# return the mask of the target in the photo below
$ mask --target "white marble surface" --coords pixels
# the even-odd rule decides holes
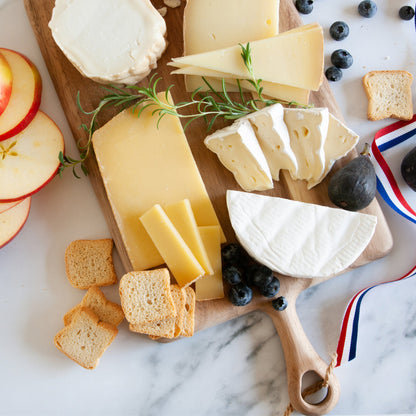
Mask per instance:
[[[125,323],[121,325],[118,337],[106,352],[95,371],[84,370],[62,355],[53,345],[53,336],[62,327],[62,315],[82,298],[82,293],[70,286],[65,276],[63,252],[73,239],[109,237],[109,233],[88,179],[76,180],[67,172],[63,178],[55,178],[49,186],[33,197],[32,209],[27,224],[17,238],[0,251],[0,415],[201,415],[242,415],[253,416],[282,415],[288,403],[284,359],[279,339],[270,319],[258,312],[197,334],[192,338],[165,345],[158,344],[129,332]],[[357,359],[335,370],[341,384],[341,398],[331,415],[381,415],[416,414],[416,305],[415,301],[416,283],[414,279],[374,289],[365,298],[361,313]],[[416,39],[414,23],[398,20],[397,11],[407,1],[377,0],[379,9],[376,17],[367,20],[356,14],[357,0],[316,0],[314,13],[303,18],[305,22],[319,21],[325,29],[327,58],[335,48],[346,48],[354,55],[354,66],[345,71],[342,82],[331,84],[347,123],[365,140],[372,140],[375,131],[393,121],[371,122],[366,120],[366,100],[361,84],[361,77],[370,69],[406,69],[415,75]],[[381,205],[393,233],[395,246],[388,256],[362,268],[336,278],[303,293],[298,302],[298,313],[307,334],[318,353],[327,361],[334,350],[344,309],[353,293],[367,285],[401,276],[415,264],[416,226],[396,214],[381,201]],[[74,143],[21,2],[17,0],[2,0],[0,4],[0,46],[19,50],[32,59],[41,72],[44,84],[41,108],[53,118],[64,132],[68,152],[75,155]],[[341,42],[332,41],[327,34],[329,26],[334,20],[345,20],[350,26],[350,37]],[[110,299],[118,300],[117,287],[103,289]],[[121,274],[120,261],[115,256],[117,271]]]

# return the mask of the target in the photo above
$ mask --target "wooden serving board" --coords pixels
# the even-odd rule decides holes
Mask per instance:
[[[302,279],[279,276],[281,284],[280,293],[287,298],[289,305],[285,311],[278,313],[272,309],[270,300],[257,296],[247,307],[235,307],[226,299],[214,301],[198,302],[196,312],[196,332],[256,310],[261,310],[270,315],[279,333],[286,358],[289,394],[291,402],[295,409],[304,414],[325,414],[331,410],[337,402],[339,394],[339,385],[334,375],[330,376],[327,396],[321,403],[312,405],[303,399],[301,393],[302,376],[309,371],[314,371],[323,379],[328,365],[318,356],[305,335],[296,313],[295,305],[298,294],[311,286],[321,283],[325,279]],[[62,53],[53,40],[48,26],[55,0],[25,0],[25,7],[45,61],[67,118],[75,140],[85,142],[86,134],[80,127],[83,123],[88,125],[90,121],[77,107],[76,98],[78,91],[83,108],[88,111],[95,108],[105,93],[100,85],[82,76]],[[239,189],[232,174],[221,165],[215,154],[207,150],[202,142],[206,134],[206,124],[201,120],[191,124],[186,130],[186,135],[209,194],[228,240],[233,241],[235,237],[229,221],[225,199],[225,190],[230,189]],[[163,79],[160,83],[160,91],[172,84],[176,86],[171,90],[174,101],[178,102],[189,99],[190,94],[185,92],[183,77],[170,75],[172,68],[166,65],[172,57],[183,56],[182,26],[184,1],[181,7],[174,9],[169,8],[165,18],[168,30],[167,38],[169,46],[159,62],[156,71]],[[127,272],[132,268],[111,210],[95,158],[92,154],[86,163],[89,173],[89,177],[107,222],[123,265]],[[290,176],[283,172],[281,179],[271,191],[263,192],[263,194],[282,197],[324,205],[331,205],[327,195],[328,179],[308,192],[303,182],[291,180]],[[392,236],[378,204],[376,200],[364,211],[378,216],[378,223],[374,237],[365,251],[352,267],[360,266],[386,255],[392,246]],[[318,107],[323,106],[328,107],[330,112],[340,119],[343,119],[326,79],[319,91],[311,94],[311,102]],[[291,0],[281,0],[280,11],[280,32],[284,31],[303,24]],[[116,112],[107,109],[98,119],[100,126],[109,120]],[[336,164],[335,169],[354,157],[357,153],[352,153]],[[163,6],[163,0],[154,0],[153,3],[157,9]],[[148,78],[139,84],[147,87]]]

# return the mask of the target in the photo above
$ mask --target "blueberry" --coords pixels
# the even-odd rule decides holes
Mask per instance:
[[[272,301],[272,307],[277,311],[282,311],[286,309],[288,305],[287,299],[283,296],[280,296]]]
[[[245,284],[244,283],[240,283],[236,285],[231,287],[229,294],[229,299],[233,305],[238,306],[244,306],[251,302],[253,295],[252,289]]]
[[[371,18],[372,17],[376,14],[377,10],[377,6],[375,2],[371,0],[364,0],[359,3],[358,7],[358,11],[360,15],[367,18]]]
[[[268,297],[274,297],[278,292],[280,288],[280,282],[278,278],[274,277],[273,278],[270,283],[260,288],[260,292],[263,296]]]
[[[240,261],[242,256],[242,252],[241,247],[237,244],[235,243],[231,243],[223,247],[221,251],[222,259],[224,264],[226,264],[237,265]]]
[[[273,279],[273,271],[266,266],[259,264],[253,264],[247,271],[247,283],[252,284],[261,289],[263,287],[267,286]]]
[[[331,37],[335,40],[339,41],[345,39],[349,34],[349,27],[345,22],[341,21],[335,21],[330,27],[329,32]]]
[[[332,64],[338,68],[346,69],[352,66],[353,62],[353,58],[349,52],[343,49],[338,49],[333,52],[331,56],[331,60]]]
[[[229,265],[224,268],[222,272],[223,278],[223,279],[231,285],[235,285],[241,283],[242,283],[242,275],[239,269],[233,265]]]
[[[342,70],[334,66],[327,68],[327,70],[325,72],[326,78],[330,81],[339,81],[342,77]]]
[[[399,17],[404,20],[412,20],[415,15],[415,10],[410,6],[404,6],[399,9]]]
[[[313,0],[296,0],[295,4],[296,8],[300,13],[305,14],[309,14],[312,12],[313,8]]]

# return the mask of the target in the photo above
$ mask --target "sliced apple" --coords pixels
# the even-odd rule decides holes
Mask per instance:
[[[0,203],[0,214],[12,208],[23,201],[19,200],[17,201],[10,202]]]
[[[54,177],[58,170],[60,165],[59,156],[60,151],[64,152],[64,141],[62,133],[54,121],[41,111],[38,111],[35,117],[28,127],[15,136],[0,143],[0,202],[10,202],[22,199],[33,194],[38,191],[43,187]]]
[[[31,198],[29,197],[22,201],[12,208],[0,213],[0,248],[1,248],[11,241],[19,232],[21,230],[27,219],[29,214],[31,203]]]
[[[12,72],[10,66],[7,61],[3,54],[0,51],[0,116],[4,112],[9,102],[12,90]]]
[[[6,108],[0,116],[0,141],[5,140],[17,134],[25,128],[34,118],[40,106],[42,87],[42,81],[39,73],[35,65],[25,56],[17,52],[8,49],[0,48],[0,52],[4,57],[10,66],[13,80],[11,94]]]

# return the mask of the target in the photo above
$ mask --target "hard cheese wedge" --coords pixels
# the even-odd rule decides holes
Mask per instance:
[[[175,278],[179,286],[183,287],[187,286],[206,273],[194,255],[170,220],[160,205],[156,204],[141,216],[140,220],[165,262]]]
[[[220,230],[218,226],[206,226],[204,227],[199,227],[200,234],[212,265],[214,272],[212,275],[200,277],[195,283],[196,300],[200,301],[205,300],[219,299],[224,297],[224,291],[222,275],[221,247],[220,238]]]
[[[231,171],[241,188],[247,191],[261,191],[273,188],[273,183],[270,171],[265,157],[258,143],[256,136],[250,123],[248,120],[243,120],[228,127],[222,129],[206,137],[204,143],[211,151],[215,152],[224,166]]]
[[[214,273],[212,266],[211,266],[209,258],[202,239],[193,213],[191,205],[188,199],[185,199],[163,207],[163,209],[174,226],[175,227],[198,261],[204,269],[205,273],[209,275]]]
[[[232,226],[240,243],[253,258],[277,272],[289,276],[305,278],[321,278],[333,276],[343,271],[355,261],[367,246],[373,236],[378,217],[370,215],[279,198],[235,191],[227,191],[227,205]]]
[[[152,115],[152,109],[145,109],[139,117],[130,108],[120,113],[102,127],[94,132],[92,140],[95,153],[108,197],[128,255],[134,270],[142,270],[165,263],[139,220],[141,215],[157,203],[165,205],[187,198],[190,200],[198,226],[213,225],[220,225],[193,157],[178,117],[169,115],[165,116],[157,126],[158,117]],[[165,92],[159,93],[159,99],[165,100]]]
[[[323,76],[323,30],[318,24],[312,25],[306,30],[301,31],[297,29],[269,38],[250,42],[253,70],[257,78],[266,81],[311,90],[318,90],[322,82]],[[172,65],[178,67],[193,66],[230,74],[232,78],[243,79],[250,76],[241,57],[241,48],[239,44],[229,48],[173,59]]]
[[[278,34],[279,28],[279,6],[280,0],[258,0],[254,2],[250,0],[187,0],[184,12],[183,34],[184,38],[184,55],[191,55],[226,48],[240,43],[267,38]],[[199,76],[185,76],[186,91],[192,91],[200,87],[206,89],[206,85]]]

